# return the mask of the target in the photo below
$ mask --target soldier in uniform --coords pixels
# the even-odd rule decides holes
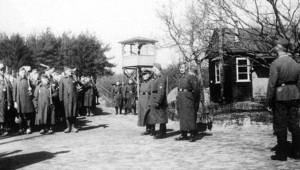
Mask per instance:
[[[25,132],[25,128],[27,128],[26,133],[28,134],[32,133],[32,123],[35,111],[32,100],[33,98],[33,94],[32,90],[33,86],[27,75],[28,75],[28,69],[27,71],[25,70],[29,67],[21,67],[19,70],[19,76],[16,81],[13,88],[13,97],[15,108],[16,108],[19,115],[20,125],[20,129],[18,133],[21,134]]]
[[[8,129],[8,110],[9,110],[11,106],[11,102],[9,102],[12,96],[11,95],[9,82],[4,76],[4,71],[3,73],[4,67],[4,66],[1,62],[0,64],[0,102],[0,133],[3,137],[4,136],[8,134],[7,127]]]
[[[290,54],[285,52],[287,50],[279,44],[274,48],[277,51],[278,57],[271,65],[270,69],[270,73],[268,86],[267,93],[267,100],[268,110],[274,110],[274,130],[277,137],[277,149],[276,154],[271,156],[271,159],[274,160],[286,161],[288,149],[287,148],[287,128],[292,134],[292,145],[294,153],[292,157],[299,158],[300,148],[300,133],[299,116],[298,112],[299,108],[300,90],[300,65],[291,58]]]
[[[122,91],[123,93],[122,87],[119,81],[118,80],[112,90],[113,100],[116,113],[117,116],[118,112],[118,108],[120,110],[120,114],[122,114],[123,98],[123,96]]]
[[[78,92],[80,88],[78,82],[74,79],[73,74],[73,70],[70,68],[66,67],[65,70],[65,75],[67,75],[63,78],[59,88],[59,97],[60,101],[63,101],[64,105],[65,116],[67,125],[67,129],[65,129],[64,133],[69,133],[73,130],[76,134],[78,131],[78,130],[75,126],[76,117]]]
[[[33,100],[36,111],[36,125],[40,125],[41,127],[40,134],[46,134],[44,133],[52,134],[53,132],[53,127],[51,126],[55,125],[55,111],[54,107],[53,98],[54,97],[58,95],[54,88],[56,87],[52,86],[48,76],[44,74],[44,75],[41,76],[41,82],[36,88],[34,92],[34,98]]]
[[[166,123],[168,122],[167,111],[167,106],[166,85],[166,80],[165,76],[161,73],[161,65],[158,63],[154,63],[153,66],[152,70],[155,75],[154,79],[151,86],[150,105],[150,116],[154,119],[149,120],[149,124],[160,124],[160,128],[159,133],[154,136],[154,139],[161,139],[166,137]]]
[[[134,111],[133,113],[136,114],[136,100],[135,102],[136,96],[136,87],[133,83],[131,79],[129,79],[128,84],[124,87],[125,103],[125,114],[130,113],[132,113],[132,108]]]
[[[151,71],[147,70],[146,69],[143,73],[143,81],[140,86],[140,95],[138,101],[138,126],[145,126],[146,124],[146,131],[141,134],[142,135],[149,135],[153,136],[155,132],[155,124],[150,124],[151,120],[150,109],[149,105],[150,105],[151,86],[152,81],[151,77],[152,79]]]
[[[177,104],[176,104],[179,116],[180,122],[180,127],[181,135],[174,140],[178,141],[183,140],[188,140],[188,138],[190,142],[194,142],[195,141],[196,129],[196,116],[199,106],[199,99],[200,95],[199,90],[199,84],[196,77],[192,75],[187,73],[187,68],[185,63],[183,63],[180,67],[180,72],[181,74],[177,82],[178,92],[177,98],[176,100]],[[188,132],[192,133],[191,134],[190,138],[186,137]]]

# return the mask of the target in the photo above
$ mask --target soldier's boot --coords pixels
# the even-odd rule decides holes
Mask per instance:
[[[86,116],[89,117],[90,116],[90,112],[89,108],[86,108]]]
[[[273,160],[283,161],[287,161],[287,135],[285,134],[277,134],[277,138],[278,148],[276,152],[275,151],[275,155],[272,155],[271,158]]]
[[[151,132],[151,125],[146,125],[146,131],[140,134],[143,135],[149,135]]]
[[[167,137],[166,134],[166,125],[167,124],[164,123],[160,124],[160,128],[159,132],[155,137],[154,135],[154,139],[162,139]]]
[[[155,132],[155,124],[151,125],[149,125],[150,127],[150,136],[155,136],[156,135]]]
[[[118,108],[116,106],[115,109],[116,113],[114,114],[118,115]]]
[[[136,108],[134,106],[133,110],[134,110],[133,114],[136,115]]]
[[[290,152],[289,157],[295,159],[300,159],[300,145],[299,147],[300,143],[300,135],[294,134],[292,134],[292,147]]]
[[[275,145],[274,147],[269,150],[273,151],[276,151],[278,147],[278,145]]]
[[[129,114],[128,113],[128,112],[127,108],[123,109],[125,110],[125,115]]]
[[[187,133],[186,131],[181,131],[181,135],[173,140],[176,140],[174,141],[188,140]]]
[[[192,130],[191,133],[189,140],[189,142],[195,142],[196,140],[197,131],[196,130]]]

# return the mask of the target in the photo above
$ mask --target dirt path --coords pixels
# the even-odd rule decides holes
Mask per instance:
[[[286,162],[278,162],[270,160],[270,149],[275,143],[275,138],[272,134],[272,127],[263,125],[253,125],[247,124],[242,127],[234,126],[214,125],[212,132],[199,134],[197,142],[191,143],[184,141],[177,142],[173,140],[178,134],[178,122],[174,122],[170,121],[167,125],[169,130],[167,139],[155,140],[149,136],[139,136],[145,129],[136,126],[137,117],[133,115],[112,115],[113,110],[110,108],[104,108],[103,113],[92,117],[83,117],[78,120],[82,127],[80,133],[74,133],[66,134],[59,132],[52,135],[40,135],[36,132],[32,134],[5,138],[0,138],[0,169],[28,169],[32,170],[55,169],[63,170],[113,169],[223,169],[300,169],[300,162],[290,159]]]

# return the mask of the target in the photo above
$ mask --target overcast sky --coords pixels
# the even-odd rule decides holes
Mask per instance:
[[[4,32],[8,34],[16,33],[20,33],[25,36],[31,33],[39,33],[50,27],[55,34],[60,35],[65,31],[70,31],[74,34],[78,34],[83,31],[88,31],[94,34],[105,43],[109,43],[112,49],[107,55],[109,57],[115,56],[115,59],[111,61],[117,64],[115,71],[119,74],[121,71],[122,63],[121,54],[121,45],[117,42],[137,36],[141,36],[158,40],[164,36],[162,29],[163,26],[156,15],[156,9],[164,0],[0,0],[0,32]],[[170,56],[173,56],[169,50],[158,50],[157,58],[164,67],[172,62]]]

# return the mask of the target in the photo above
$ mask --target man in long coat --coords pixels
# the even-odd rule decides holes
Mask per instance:
[[[11,102],[9,102],[11,99],[11,94],[9,81],[5,78],[3,70],[4,68],[4,66],[1,62],[0,65],[0,103],[0,134],[4,136],[8,134],[8,132],[6,128],[8,128],[8,110],[9,110],[11,106]]]
[[[67,127],[64,132],[67,133],[71,132],[73,130],[75,133],[79,131],[78,130],[75,126],[77,106],[78,90],[81,88],[77,86],[79,85],[77,81],[78,80],[75,80],[72,74],[73,70],[70,68],[65,68],[65,71],[66,77],[63,78],[59,88],[59,97],[60,101],[63,101],[64,105],[65,115],[66,119]]]
[[[161,139],[166,137],[166,124],[168,121],[167,110],[167,106],[166,85],[166,78],[161,72],[161,65],[158,63],[154,63],[153,66],[153,72],[155,75],[155,77],[153,81],[151,86],[150,105],[150,116],[154,118],[150,120],[149,119],[149,124],[160,124],[160,129],[158,134],[154,136],[154,139]]]
[[[18,133],[24,133],[25,128],[27,128],[26,133],[29,134],[32,132],[32,123],[34,116],[35,109],[34,108],[32,98],[33,100],[33,94],[32,90],[33,86],[27,76],[26,77],[27,72],[25,68],[22,66],[19,70],[19,76],[16,81],[13,88],[13,97],[15,108],[16,108],[19,115],[20,123],[20,129]]]
[[[181,135],[174,140],[178,141],[183,140],[188,140],[187,134],[188,130],[191,134],[189,141],[194,143],[195,139],[194,138],[196,134],[196,116],[198,108],[200,95],[199,86],[199,84],[195,76],[189,74],[188,75],[186,66],[184,62],[180,67],[180,72],[181,74],[177,82],[178,92],[177,98],[176,100],[177,104],[176,104],[179,116],[180,122],[180,127]]]
[[[132,108],[134,110],[133,113],[136,114],[136,87],[133,83],[131,79],[127,82],[129,83],[124,87],[125,103],[125,114],[130,113],[132,112]]]
[[[123,95],[122,92],[123,94],[122,86],[118,80],[114,86],[113,85],[112,91],[112,95],[115,109],[116,113],[117,116],[118,112],[118,108],[120,110],[120,114],[122,114],[123,99]]]
[[[300,154],[300,136],[299,117],[298,110],[299,112],[300,90],[300,65],[294,61],[291,57],[289,53],[285,53],[286,49],[280,45],[278,45],[274,48],[278,54],[278,58],[271,64],[269,80],[267,92],[267,100],[268,110],[274,109],[274,131],[277,136],[277,150],[275,155],[271,156],[271,159],[274,160],[287,161],[287,128],[292,134],[292,145],[294,153],[292,157],[299,158]]]
[[[41,83],[35,88],[33,101],[36,111],[36,119],[35,124],[41,126],[40,134],[44,134],[47,133],[52,134],[53,132],[53,127],[51,126],[55,125],[55,107],[53,102],[53,98],[57,96],[57,91],[55,91],[55,88],[51,83],[48,76],[44,74],[44,75],[41,76]]]
[[[150,106],[149,108],[150,103],[151,87],[152,79],[151,73],[152,72],[147,70],[143,72],[143,81],[140,86],[140,93],[138,101],[138,126],[145,126],[146,124],[146,131],[141,134],[142,135],[149,135],[153,136],[155,132],[155,124],[150,124],[152,116],[149,114],[150,110]]]

